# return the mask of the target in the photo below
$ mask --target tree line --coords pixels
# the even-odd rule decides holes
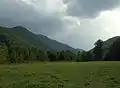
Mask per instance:
[[[119,60],[120,56],[119,53],[120,55],[120,40],[115,41],[109,48],[109,50],[107,54],[105,54],[103,47],[103,43],[105,43],[101,40],[97,40],[99,41],[95,42],[95,46],[92,50],[88,51],[80,51],[76,53],[74,53],[70,51],[64,51],[58,52],[48,51],[44,52],[39,49],[35,47],[28,47],[20,45],[19,45],[14,41],[7,40],[3,40],[1,41],[0,42],[0,64],[9,63],[20,63],[36,61],[73,61],[77,62],[88,61],[108,61]]]
[[[0,41],[0,64],[9,63],[22,63],[26,62],[39,61],[85,61],[83,60],[87,61],[89,59],[86,59],[90,56],[86,57],[88,53],[84,52],[80,52],[80,50],[78,53],[74,53],[70,51],[63,51],[59,52],[47,51],[44,52],[39,49],[35,47],[25,47],[27,46],[17,44],[15,41],[7,40],[4,40]]]

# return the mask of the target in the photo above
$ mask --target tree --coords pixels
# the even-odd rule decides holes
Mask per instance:
[[[52,53],[54,52],[47,51],[48,59],[49,57],[50,61],[56,61],[56,54]]]
[[[83,51],[81,54],[81,61],[92,61],[92,54],[91,53],[87,51]]]
[[[95,44],[95,48],[93,49],[94,59],[95,60],[99,61],[102,60],[103,55],[103,51],[102,47],[103,45],[103,41],[99,39],[97,42],[95,42],[94,46]]]
[[[5,44],[1,44],[0,47],[0,64],[4,64],[4,63],[8,62],[8,50],[6,45]]]
[[[75,61],[78,62],[82,61],[82,56],[81,58],[82,52],[78,51]]]
[[[62,61],[65,60],[65,51],[62,51],[58,53],[57,51],[57,59],[58,61]]]
[[[120,61],[120,39],[117,40],[110,46],[109,51],[106,56],[105,59],[105,60],[110,61],[116,61],[114,60],[119,61]]]

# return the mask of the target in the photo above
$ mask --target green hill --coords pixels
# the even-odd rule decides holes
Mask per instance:
[[[0,27],[0,34],[3,35],[7,36],[8,38],[13,40],[17,42],[18,44],[28,46],[30,47],[33,46],[42,50],[42,51],[46,51],[47,50],[59,52],[60,51],[64,51],[62,50],[66,51],[68,50],[73,52],[77,52],[78,50],[71,47],[65,44],[59,42],[55,40],[53,40],[43,35],[37,35],[31,32],[27,29],[23,27],[19,26],[17,26],[12,28]]]
[[[19,36],[21,42],[22,39],[22,42],[30,46],[34,46],[41,49],[42,50],[44,50],[48,48],[45,44],[42,43],[36,35],[25,28],[20,26],[16,26],[18,27],[11,28],[12,32],[15,34],[17,35],[15,36]]]
[[[78,50],[71,47],[65,44],[59,42],[55,40],[53,40],[43,35],[37,35],[41,42],[42,42],[47,45],[47,46],[52,48],[54,50],[59,52],[63,50],[66,51],[68,50],[75,53],[79,51],[83,51],[80,49]]]
[[[117,53],[120,53],[120,49],[119,51],[120,47],[119,44],[120,46],[120,36],[116,36],[111,38],[110,38],[104,41],[103,42],[102,48],[103,56],[102,55],[103,59],[101,60],[105,60],[106,58],[107,56],[108,58],[108,54],[109,54],[113,55],[114,54],[114,58],[112,56],[112,60],[113,60],[117,61],[115,60],[119,58],[117,57],[115,57],[116,52]],[[93,57],[93,54],[94,48],[89,51],[92,55]],[[110,55],[108,59],[107,57],[107,60],[111,60],[110,57],[111,59]],[[113,53],[113,50],[115,50],[115,52]]]
[[[28,46],[34,46],[40,48],[42,50],[46,49],[45,48],[45,45],[40,42],[39,39],[36,39],[34,34],[27,30],[22,27],[19,26],[19,27],[10,28],[0,27],[0,34],[3,35],[7,36],[7,38],[10,38],[8,39],[13,40],[17,42],[18,44]]]

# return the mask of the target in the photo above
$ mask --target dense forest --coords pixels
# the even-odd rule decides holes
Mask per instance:
[[[4,31],[2,27],[1,26],[0,33],[0,64],[9,63],[20,63],[36,61],[74,61],[78,62],[87,61],[118,61],[120,57],[120,40],[119,36],[117,37],[112,38],[106,41],[99,40],[94,43],[95,47],[92,49],[88,51],[84,51],[78,50],[80,51],[74,52],[69,50],[65,50],[57,51],[48,49],[44,50],[40,47],[37,46],[40,44],[36,44],[39,42],[37,41],[33,41],[36,43],[33,43],[30,45],[31,42],[30,41],[28,45],[26,42],[24,44],[24,39],[20,39],[18,42],[19,37],[14,33],[12,33],[16,36],[11,36],[9,30]],[[111,44],[111,40],[115,40],[112,42]],[[43,45],[42,43],[41,45]],[[21,40],[23,41],[20,41]],[[35,44],[37,45],[34,45]],[[110,46],[107,46],[108,45]]]

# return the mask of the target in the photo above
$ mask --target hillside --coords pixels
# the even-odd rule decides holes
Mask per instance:
[[[120,40],[120,36],[116,36],[114,37],[107,39],[109,40],[104,41],[103,45],[104,55],[103,57],[107,55],[106,54],[110,51],[109,50],[112,44],[118,40]]]
[[[41,49],[42,50],[46,50],[48,47],[40,41],[38,37],[36,35],[25,28],[20,26],[15,27],[11,28],[12,31],[16,33],[14,34],[18,34],[16,35],[19,36],[24,42],[25,43],[29,44],[28,45],[36,47]],[[50,48],[50,47],[49,46],[49,48]]]
[[[103,50],[103,56],[104,60],[105,58],[108,53],[109,51],[110,53],[110,49],[113,44],[118,41],[120,41],[120,36],[116,36],[111,38],[110,38],[104,41],[103,42],[102,48]],[[94,48],[88,51],[91,52],[92,56],[93,54],[93,50]]]
[[[55,40],[53,40],[43,35],[37,35],[41,42],[42,42],[53,49],[54,50],[58,51],[58,52],[63,50],[66,51],[68,50],[73,52],[77,52],[78,50],[71,47],[65,44],[59,42]]]
[[[0,34],[4,35],[2,34],[6,35],[11,39],[17,42],[18,44],[28,46],[29,47],[34,46],[41,49],[42,50],[46,50],[44,49],[48,46],[46,46],[41,42],[39,40],[36,36],[35,38],[36,35],[24,28],[19,26],[12,28],[0,27]]]
[[[104,41],[103,48],[103,49],[107,49],[118,39],[120,39],[120,36],[116,36],[114,37],[107,39],[109,40]]]
[[[0,27],[0,34],[4,35],[2,34],[8,35],[10,39],[15,40],[19,44],[27,46],[34,46],[44,51],[49,50],[53,51],[57,51],[57,52],[61,51],[65,50],[64,51],[68,50],[73,52],[77,52],[78,50],[71,47],[65,44],[63,44],[55,40],[53,40],[43,35],[37,35],[31,32],[27,29],[23,27],[19,26],[17,26],[12,28]]]

